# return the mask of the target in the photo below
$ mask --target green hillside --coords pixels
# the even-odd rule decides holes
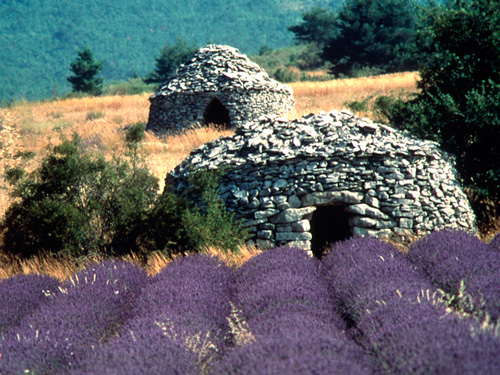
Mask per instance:
[[[172,1],[168,0],[147,1],[143,0],[87,0],[80,2],[69,0],[3,0],[0,4],[0,101],[23,98],[38,99],[66,93],[71,89],[66,79],[69,74],[69,63],[75,59],[77,50],[87,46],[92,50],[96,58],[104,61],[102,75],[106,81],[126,79],[134,75],[143,76],[154,67],[155,57],[163,45],[173,43],[179,38],[199,46],[209,43],[230,44],[245,53],[255,53],[263,44],[275,49],[292,44],[293,34],[286,29],[300,21],[302,12],[314,6],[330,7],[335,10],[342,0],[209,0],[205,1],[185,0]]]

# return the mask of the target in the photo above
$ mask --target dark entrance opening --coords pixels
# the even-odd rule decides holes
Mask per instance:
[[[230,119],[229,112],[224,106],[218,99],[214,97],[207,106],[204,115],[204,125],[206,126],[210,125],[214,125],[219,128],[226,129],[230,129]]]
[[[344,207],[339,205],[328,205],[317,207],[310,221],[312,238],[311,243],[311,249],[315,257],[321,258],[329,244],[347,239],[352,236],[351,229],[349,223],[349,214],[344,211]]]

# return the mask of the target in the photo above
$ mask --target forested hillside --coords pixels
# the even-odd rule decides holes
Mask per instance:
[[[105,80],[120,80],[129,78],[134,75],[143,76],[153,68],[159,49],[167,43],[173,43],[179,38],[199,46],[208,43],[228,44],[238,48],[244,53],[255,53],[263,44],[273,48],[283,47],[292,43],[293,35],[286,27],[296,24],[304,11],[315,6],[337,9],[343,0],[209,0],[205,1],[187,0],[172,1],[166,0],[147,1],[143,0],[88,0],[81,2],[70,0],[47,1],[41,0],[5,0],[0,3],[0,57],[1,64],[0,83],[0,102],[13,99],[38,99],[62,94],[69,91],[70,86],[66,79],[69,74],[69,64],[76,56],[77,51],[85,46],[92,50],[96,59],[104,61],[102,75]]]

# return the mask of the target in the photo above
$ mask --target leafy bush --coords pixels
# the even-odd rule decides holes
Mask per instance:
[[[149,84],[145,83],[143,79],[139,78],[131,78],[124,81],[120,81],[105,83],[103,87],[103,95],[119,95],[123,96],[132,95],[136,95],[148,92],[153,92],[156,88],[157,84]]]
[[[121,254],[132,250],[140,252],[141,246],[140,240],[145,228],[145,221],[157,196],[158,180],[146,170],[135,165],[131,167],[126,161],[116,159],[107,162],[102,155],[92,156],[82,150],[80,139],[76,135],[70,140],[65,140],[59,145],[50,148],[49,154],[32,174],[17,183],[13,195],[18,199],[7,211],[3,224],[5,235],[5,249],[12,254],[27,257],[43,252],[80,256],[101,252],[107,254]]]
[[[446,5],[430,7],[426,12],[417,36],[417,46],[421,79],[418,84],[422,92],[410,101],[395,100],[392,105],[387,105],[387,99],[382,100],[383,110],[391,122],[409,130],[418,136],[438,141],[444,149],[456,156],[457,167],[465,184],[480,196],[488,196],[497,202],[500,195],[500,115],[500,28],[500,5],[499,1],[479,0],[467,1],[455,0]]]
[[[190,174],[188,181],[188,185],[181,195],[177,194],[167,180],[163,194],[158,200],[150,217],[149,222],[152,247],[160,250],[167,249],[172,254],[190,251],[197,251],[211,247],[223,250],[237,251],[247,238],[247,234],[239,222],[234,219],[234,214],[227,211],[217,191],[219,178],[224,172],[220,170],[212,171],[199,170]]]
[[[157,195],[158,180],[145,168],[140,151],[140,144],[144,138],[144,123],[129,125],[125,134],[129,160],[124,158],[108,161],[101,155],[95,156],[85,152],[81,141],[76,135],[70,140],[64,140],[60,145],[50,148],[49,154],[35,171],[25,178],[20,170],[7,171],[9,180],[16,185],[12,196],[19,199],[9,207],[2,225],[5,252],[22,257],[28,257],[45,252],[77,257],[96,254],[115,255],[133,252],[139,255],[151,250],[159,250],[169,255],[179,253],[196,252],[209,247],[236,251],[246,238],[246,234],[226,209],[217,192],[217,182],[221,172],[203,172],[193,173],[189,180],[190,186],[182,197],[175,193],[168,184],[162,196]]]
[[[92,121],[105,117],[105,113],[101,111],[92,111],[87,114],[86,119],[88,121]]]

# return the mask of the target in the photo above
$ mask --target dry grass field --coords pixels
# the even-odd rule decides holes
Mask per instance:
[[[2,175],[6,167],[21,166],[28,171],[34,170],[45,155],[48,146],[57,144],[62,137],[70,138],[73,133],[78,133],[88,151],[103,153],[108,158],[124,155],[123,130],[127,125],[147,121],[149,107],[148,94],[141,95],[97,97],[93,98],[79,98],[42,102],[19,102],[7,108],[0,108],[0,219],[12,202],[9,196],[9,187]],[[400,94],[405,95],[416,91],[417,73],[410,72],[363,78],[335,80],[322,82],[298,82],[292,84],[296,105],[296,116],[322,111],[328,111],[345,108],[347,102],[358,101],[366,101],[379,95]],[[231,131],[221,131],[209,128],[204,128],[177,135],[159,137],[148,133],[142,149],[148,167],[162,182],[167,173],[183,160],[195,148],[218,137],[230,135]],[[35,259],[27,262],[7,265],[6,261],[0,267],[0,279],[19,272],[25,273],[34,272],[51,274],[60,278],[64,278],[73,273],[75,265],[59,261],[43,259]],[[167,260],[155,254],[147,264],[148,272],[153,273]],[[376,118],[374,113],[368,111],[356,113],[360,117]],[[35,155],[31,158],[22,157],[31,154]]]

